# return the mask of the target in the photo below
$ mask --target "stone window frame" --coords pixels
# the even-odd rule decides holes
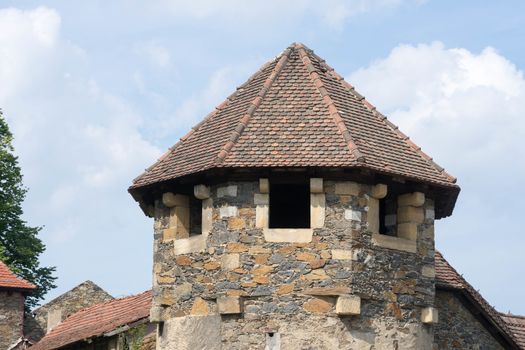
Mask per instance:
[[[323,178],[310,178],[310,228],[269,228],[269,198],[270,186],[269,179],[265,178],[259,178],[259,193],[254,193],[254,203],[256,207],[256,227],[263,230],[264,237],[266,242],[283,243],[308,243],[312,241],[314,229],[324,227],[325,219],[326,197],[324,191]]]
[[[186,204],[188,196],[179,194],[174,194],[170,192],[164,193],[162,200],[163,204],[170,209],[170,227],[164,230],[164,241],[172,240],[174,249],[174,254],[179,255],[205,251],[207,239],[212,227],[213,205],[213,200],[210,195],[210,188],[204,184],[194,185],[194,196],[202,202],[202,211],[201,234],[199,234],[183,238],[177,238],[176,229],[176,225],[181,219],[181,215],[188,215],[187,219],[189,222],[189,204]]]
[[[424,222],[424,214],[425,194],[421,192],[415,192],[403,194],[397,197],[397,225],[396,236],[390,236],[379,233],[379,215],[380,200],[386,197],[388,190],[388,186],[384,184],[377,184],[372,187],[370,193],[368,215],[368,228],[372,233],[372,242],[377,246],[385,248],[413,253],[417,253],[418,226]]]

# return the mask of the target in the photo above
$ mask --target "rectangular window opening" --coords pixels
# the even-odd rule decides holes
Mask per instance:
[[[396,196],[387,195],[387,196],[379,201],[379,233],[382,234],[392,236],[397,236],[397,200]]]
[[[269,208],[269,228],[310,228],[310,187],[308,183],[270,183]]]
[[[190,237],[202,234],[202,201],[190,195],[190,201],[189,206],[190,204],[189,212],[190,210],[189,235]]]

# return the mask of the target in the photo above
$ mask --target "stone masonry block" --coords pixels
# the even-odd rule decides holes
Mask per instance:
[[[269,210],[268,205],[257,205],[256,208],[256,227],[259,228],[266,228],[268,227],[269,219]]]
[[[221,297],[217,298],[217,304],[218,310],[220,314],[237,314],[242,313],[242,305],[241,301],[239,297]]]
[[[219,209],[220,218],[230,217],[234,217],[238,216],[238,208],[235,206],[224,206]]]
[[[311,205],[310,209],[311,227],[314,228],[320,228],[324,227],[325,219],[325,202],[326,202],[324,193],[313,193],[309,196],[311,197],[310,204]]]
[[[322,193],[324,192],[323,185],[323,179],[321,178],[311,178],[310,181],[310,192],[313,193]]]
[[[359,195],[360,187],[358,183],[347,181],[343,182],[336,182],[335,187],[335,194],[340,195],[352,195],[356,196]]]
[[[163,194],[162,199],[163,204],[167,207],[181,206],[188,207],[189,205],[189,197],[185,195],[178,194],[174,194],[171,192],[167,192]]]
[[[414,223],[423,223],[424,219],[424,213],[423,208],[410,206],[399,206],[397,212],[397,220],[398,224],[401,223],[411,222]]]
[[[240,265],[240,255],[236,253],[232,253],[234,254],[225,254],[222,256],[221,263],[221,269],[229,271],[238,268]]]
[[[353,255],[351,250],[335,249],[333,249],[331,253],[332,255],[332,259],[343,260],[351,260]]]
[[[398,206],[411,206],[418,207],[422,206],[425,202],[425,194],[421,192],[412,192],[414,193],[409,193],[401,195],[398,198]]]
[[[406,222],[408,223],[402,223],[397,226],[397,236],[401,238],[405,238],[410,240],[415,241],[417,240],[418,232],[418,224],[410,222]]]
[[[270,188],[269,184],[269,180],[266,178],[260,178],[259,181],[259,192],[262,193],[266,194],[269,193],[269,188]]]
[[[217,197],[219,198],[228,196],[231,197],[236,197],[237,195],[237,186],[235,185],[229,185],[227,186],[219,187],[217,190]]]
[[[379,233],[379,226],[380,221],[379,214],[379,200],[375,198],[370,198],[368,204],[369,209],[367,214],[368,230],[373,233]]]
[[[371,188],[371,197],[375,198],[376,199],[380,199],[385,198],[388,192],[388,188],[386,184],[377,184]]]
[[[424,265],[422,268],[421,274],[425,277],[431,278],[435,278],[435,273],[436,275],[435,268],[435,267],[431,265]]]
[[[213,200],[210,198],[202,201],[202,233],[206,235],[207,234],[211,231],[213,223]]]
[[[421,317],[421,321],[426,324],[434,324],[438,322],[438,310],[432,307],[427,307],[423,309],[422,308]]]
[[[175,231],[173,234],[175,239],[187,238],[189,237],[190,215],[190,211],[189,207],[176,206],[170,209],[170,229],[174,229]]]
[[[254,204],[257,205],[268,205],[269,203],[269,194],[255,193],[254,196]]]
[[[201,200],[205,199],[210,198],[210,189],[209,187],[202,184],[200,184],[194,186],[194,195],[197,199],[201,199]]]
[[[349,295],[342,295],[337,298],[336,307],[336,313],[339,315],[359,315],[360,313],[361,300],[359,296]]]

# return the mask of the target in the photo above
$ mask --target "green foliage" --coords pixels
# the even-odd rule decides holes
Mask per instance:
[[[18,164],[18,158],[13,155],[14,149],[12,145],[13,137],[0,110],[0,259],[6,263],[14,273],[37,286],[37,290],[26,299],[26,308],[30,309],[38,303],[50,289],[56,287],[53,283],[56,278],[53,274],[55,267],[41,267],[38,258],[45,251],[45,246],[37,236],[42,227],[30,227],[22,218],[23,213],[22,206],[27,190],[23,185],[21,169]]]
[[[123,340],[123,350],[140,350],[143,343],[144,338],[146,329],[146,324],[142,324],[132,328],[125,333]]]

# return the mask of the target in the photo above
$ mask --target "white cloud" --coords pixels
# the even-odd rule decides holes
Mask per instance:
[[[162,153],[141,136],[143,118],[130,103],[98,83],[89,72],[89,53],[61,38],[59,13],[51,8],[41,7],[33,10],[23,11],[15,9],[0,9],[0,105],[15,137],[15,149],[19,156],[25,183],[30,189],[25,206],[26,217],[31,217],[30,225],[46,225],[41,234],[48,248],[43,258],[43,264],[58,264],[60,291],[73,286],[64,282],[80,281],[96,275],[105,275],[108,289],[119,292],[140,291],[149,281],[150,252],[146,249],[134,255],[133,260],[129,254],[119,255],[118,251],[132,250],[137,243],[149,244],[150,234],[136,235],[148,227],[148,223],[126,191],[132,179]],[[124,258],[129,269],[143,270],[138,279],[129,284],[110,277],[122,273],[112,270],[112,266],[118,267]],[[100,256],[105,256],[96,264],[86,264]],[[167,59],[161,57],[158,63],[165,64]]]
[[[145,57],[152,64],[161,68],[165,68],[171,65],[171,55],[169,49],[159,43],[155,41],[150,41],[136,45],[136,49],[137,53]]]
[[[511,284],[516,280],[501,272],[525,265],[525,258],[521,252],[522,226],[520,219],[525,202],[525,190],[521,184],[525,174],[525,153],[522,145],[525,138],[525,82],[522,71],[490,46],[478,53],[461,48],[446,48],[440,41],[430,44],[400,45],[392,50],[389,55],[349,75],[347,80],[363,94],[440,164],[457,177],[462,190],[453,216],[439,223],[436,233],[438,246],[467,277],[485,296],[502,310],[525,311],[516,309],[516,305],[521,305],[519,293],[525,286],[521,284],[503,291],[498,286]]]

